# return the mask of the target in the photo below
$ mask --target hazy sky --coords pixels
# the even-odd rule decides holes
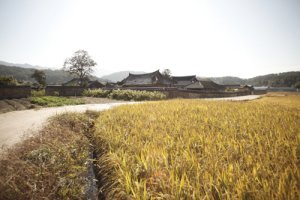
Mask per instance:
[[[98,63],[96,75],[103,75],[112,72],[126,70],[145,71],[149,72],[159,69],[169,68],[173,75],[223,76],[227,75],[244,77],[245,78],[270,73],[296,70],[300,70],[300,0],[156,0],[105,0],[68,0],[0,0],[0,60],[16,63],[26,63],[53,68],[60,68],[66,58],[71,56],[76,50],[82,49],[87,50],[94,60]]]

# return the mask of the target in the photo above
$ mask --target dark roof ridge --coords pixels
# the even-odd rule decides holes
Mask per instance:
[[[194,78],[195,77],[196,79],[196,75],[189,75],[187,76],[170,76],[173,78],[181,78],[190,77]]]
[[[156,70],[156,71],[148,73],[139,74],[135,74],[129,73],[129,77],[130,75],[133,76],[137,76],[150,75],[155,74],[159,72],[159,70]]]
[[[189,76],[172,76],[170,77],[174,80],[181,81],[190,81],[192,79],[197,79],[196,75],[191,75]]]

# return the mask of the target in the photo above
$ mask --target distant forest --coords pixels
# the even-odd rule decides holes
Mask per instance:
[[[0,75],[3,76],[12,76],[19,81],[26,82],[35,82],[35,81],[31,76],[36,69],[32,68],[26,68],[11,66],[0,65]],[[69,81],[75,77],[66,72],[62,70],[55,70],[45,69],[44,71],[46,75],[46,83],[49,85],[59,85],[68,81]],[[99,78],[93,77],[90,78],[93,79],[97,79]]]
[[[212,80],[217,83],[222,84],[228,85],[233,84],[245,84],[257,86],[281,87],[294,87],[298,81],[299,83],[300,81],[300,71],[295,71],[297,72],[287,72],[275,74],[270,74],[256,77],[248,79],[243,79],[236,77],[215,77],[209,78]]]
[[[216,83],[225,85],[240,84],[240,85],[247,84],[257,86],[283,87],[294,87],[298,81],[298,84],[300,81],[300,71],[294,72],[287,72],[276,74],[270,74],[256,77],[248,79],[243,79],[236,77],[228,77],[230,76],[222,77],[211,77],[210,79]],[[28,82],[36,82],[31,77],[35,69],[33,68],[26,68],[10,66],[0,65],[0,76],[12,76],[19,81]],[[46,80],[47,84],[51,84],[52,85],[65,83],[73,78],[70,74],[61,70],[54,70],[46,69],[42,71],[44,71],[46,75]],[[103,81],[103,79],[94,76],[89,78],[93,79],[91,80],[96,80]],[[106,76],[105,79],[111,82],[110,78],[114,76]],[[124,74],[124,72],[121,73]]]

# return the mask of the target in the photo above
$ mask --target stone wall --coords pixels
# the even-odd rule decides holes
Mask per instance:
[[[83,91],[87,88],[76,86],[47,86],[45,90],[45,94],[48,96],[81,96]]]
[[[251,93],[251,91],[236,92],[230,92],[212,91],[204,91],[186,90],[171,90],[169,91],[162,91],[167,97],[168,98],[213,98],[230,97],[241,96],[250,95]]]
[[[1,86],[0,89],[0,99],[6,99],[21,98],[25,98],[30,96],[31,94],[31,87],[29,86]]]

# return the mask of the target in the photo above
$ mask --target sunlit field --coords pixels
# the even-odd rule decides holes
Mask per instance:
[[[300,96],[290,96],[266,97],[258,100],[246,102],[215,102],[200,100],[176,100],[146,103],[137,105],[124,106],[103,112],[96,122],[96,129],[95,133],[96,147],[102,153],[98,161],[98,167],[100,167],[102,191],[108,199],[130,198],[135,199],[300,199]]]

